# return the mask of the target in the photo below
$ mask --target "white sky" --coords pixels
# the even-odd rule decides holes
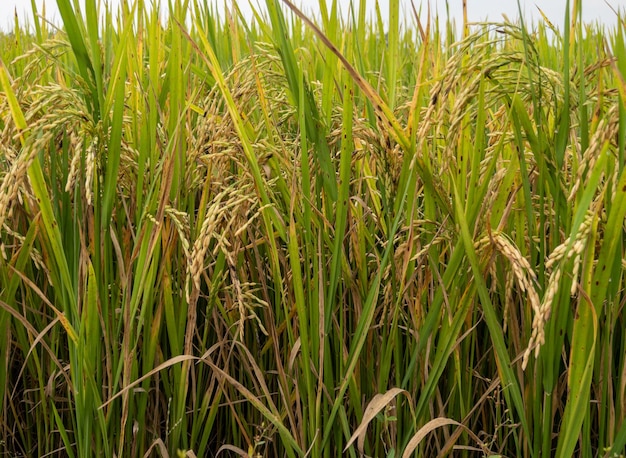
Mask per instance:
[[[501,19],[504,12],[511,20],[518,16],[517,0],[468,0],[468,21],[481,21],[486,19],[497,21]],[[616,23],[616,17],[611,8],[626,13],[626,0],[582,0],[583,6],[583,17],[585,21],[598,21],[611,27]],[[525,20],[531,19],[535,21],[541,20],[536,7],[541,9],[554,25],[561,26],[564,19],[564,11],[566,0],[521,0]],[[16,10],[22,24],[23,19],[31,17],[31,0],[0,0],[0,30],[11,30]],[[462,0],[430,0],[432,12],[438,11],[441,18],[446,16],[446,4],[449,5],[450,12],[458,24],[462,21]],[[58,23],[60,16],[56,7],[56,0],[35,0],[40,13],[45,1],[46,17]],[[308,13],[318,9],[318,0],[294,0]],[[244,13],[250,11],[249,0],[225,0],[229,3],[233,1],[239,1],[240,7]],[[411,12],[410,0],[401,0],[401,10],[407,14]],[[418,12],[421,5],[425,11],[429,0],[414,0]],[[379,0],[382,12],[385,17],[388,6],[388,0]],[[366,0],[370,12],[374,11],[375,0]],[[122,0],[106,0],[116,7]],[[350,0],[338,0],[343,7],[347,6]],[[168,0],[156,0],[166,4]],[[223,4],[224,0],[217,0],[219,4]],[[212,3],[216,0],[206,0]],[[333,0],[327,0],[328,5]]]

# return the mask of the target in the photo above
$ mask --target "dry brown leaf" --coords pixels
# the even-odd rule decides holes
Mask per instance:
[[[358,438],[357,446],[360,453],[363,453],[363,449],[365,437],[365,432],[369,424],[381,410],[385,408],[398,394],[403,393],[410,399],[410,394],[405,390],[398,388],[393,388],[382,394],[378,394],[371,400],[367,406],[360,424],[354,432],[347,444],[344,450],[344,453]]]

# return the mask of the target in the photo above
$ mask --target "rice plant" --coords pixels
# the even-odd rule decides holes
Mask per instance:
[[[463,24],[462,31],[416,11],[406,24],[400,20],[399,1],[390,0],[388,24],[367,18],[365,1],[353,4],[348,17],[339,16],[337,2],[320,1],[320,17],[311,18],[288,0],[271,0],[249,21],[234,2],[221,9],[200,0],[171,0],[167,18],[150,1],[132,0],[114,10],[104,2],[56,0],[64,23],[60,29],[38,17],[0,36],[0,447],[3,456],[209,456],[275,457],[397,456],[620,457],[626,448],[626,326],[623,270],[625,266],[626,23],[621,16],[615,29],[582,23],[581,1],[571,2],[561,25],[514,23]]]

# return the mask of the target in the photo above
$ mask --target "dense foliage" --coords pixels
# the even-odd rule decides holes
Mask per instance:
[[[580,23],[580,1],[573,4],[560,31],[546,20],[531,27],[511,23],[464,26],[461,36],[415,12],[410,24],[399,24],[399,1],[390,1],[389,23],[367,21],[364,1],[343,19],[323,0],[320,16],[313,24],[286,2],[267,0],[268,14],[246,22],[235,4],[222,16],[197,0],[172,0],[167,20],[145,0],[125,2],[119,11],[98,10],[94,0],[81,12],[76,1],[57,0],[64,26],[59,30],[37,17],[29,30],[22,23],[0,38],[0,449],[2,456],[312,456],[456,456],[563,457],[620,456],[626,443],[626,328],[624,276],[626,193],[626,55],[623,18],[613,31]]]

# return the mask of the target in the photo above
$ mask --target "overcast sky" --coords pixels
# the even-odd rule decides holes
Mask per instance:
[[[517,0],[467,0],[468,6],[468,20],[473,21],[481,21],[486,19],[497,21],[501,19],[504,12],[511,20],[518,16]],[[599,21],[609,26],[615,25],[616,17],[611,8],[626,12],[626,0],[582,0],[583,6],[583,16],[585,21]],[[525,19],[539,20],[538,7],[542,10],[554,25],[562,25],[564,17],[565,0],[521,0]],[[0,28],[7,30],[12,28],[14,14],[16,10],[20,20],[31,16],[30,0],[0,0]],[[457,24],[462,20],[462,0],[430,0],[432,10],[439,12],[440,17],[445,16],[446,8],[448,2],[451,15],[456,18]],[[46,17],[58,23],[59,15],[55,0],[35,0],[40,12],[45,1]],[[311,12],[317,10],[318,0],[296,0],[295,3],[301,5],[306,12]],[[410,0],[400,0],[402,9],[407,13],[411,12]],[[414,0],[417,9],[422,5],[425,12],[429,0]],[[249,0],[237,0],[244,12],[249,10]],[[379,0],[383,14],[388,7],[388,0]],[[366,0],[370,13],[374,10],[375,0]],[[108,0],[115,8],[123,0]],[[351,0],[337,0],[345,7]],[[224,0],[218,0],[218,4],[223,4]],[[164,5],[168,0],[161,0]],[[256,5],[258,0],[252,0]],[[329,5],[332,0],[326,0]],[[225,0],[229,3],[234,0]],[[216,0],[206,0],[212,2]]]

